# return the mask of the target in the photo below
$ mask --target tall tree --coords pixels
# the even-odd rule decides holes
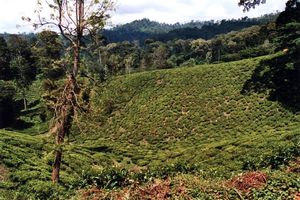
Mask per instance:
[[[106,20],[110,17],[109,13],[113,10],[114,4],[112,0],[54,0],[51,4],[47,1],[38,0],[38,7],[36,11],[39,21],[33,24],[35,28],[39,28],[43,26],[47,26],[50,28],[56,27],[64,38],[69,42],[69,46],[72,51],[73,62],[73,66],[67,70],[67,77],[65,85],[61,95],[56,104],[55,113],[55,121],[51,129],[56,137],[55,141],[58,146],[55,152],[55,160],[53,165],[52,180],[54,183],[58,183],[63,151],[62,146],[66,135],[69,134],[73,119],[75,116],[78,108],[77,97],[79,90],[77,83],[77,78],[80,67],[81,60],[80,59],[83,46],[82,42],[85,35],[95,35],[104,27]],[[44,17],[45,6],[49,8],[52,12],[49,17]],[[32,19],[27,18],[23,18],[29,21]]]
[[[277,20],[276,19],[277,50],[283,52],[275,57],[262,63],[254,72],[251,79],[246,82],[244,86],[244,91],[259,91],[268,89],[271,99],[281,102],[285,106],[294,111],[298,112],[300,109],[300,61],[299,57],[300,51],[300,4],[299,0],[287,0],[285,11],[281,12]]]
[[[55,79],[63,77],[64,73],[64,70],[58,62],[62,56],[63,51],[63,47],[62,42],[59,36],[56,32],[52,31],[47,31],[47,30],[41,32],[37,34],[37,40],[32,48],[32,51],[34,56],[36,60],[36,64],[38,69],[38,73],[42,75],[43,78],[51,79]]]
[[[27,90],[34,80],[36,76],[36,71],[35,62],[32,56],[32,54],[29,42],[21,36],[19,35],[10,35],[7,42],[8,46],[11,56],[10,67],[13,72],[16,85],[23,99],[24,104],[24,108],[26,111],[27,107],[27,100],[26,98]]]
[[[21,56],[17,56],[11,61],[10,65],[11,67],[15,72],[15,82],[20,93],[23,99],[24,109],[25,110],[27,110],[27,92],[30,86],[34,80],[35,78],[35,70],[28,60]]]

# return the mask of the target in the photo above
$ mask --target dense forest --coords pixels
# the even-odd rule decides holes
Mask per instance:
[[[131,42],[135,41],[142,45],[146,39],[151,39],[165,42],[167,41],[179,39],[195,39],[199,38],[206,39],[211,39],[217,35],[239,30],[252,26],[266,24],[272,22],[277,18],[278,14],[267,14],[258,18],[251,18],[245,17],[240,19],[236,19],[215,21],[214,20],[208,21],[192,21],[187,23],[179,24],[181,23],[171,24],[161,23],[153,21],[146,19],[137,20],[126,24],[117,26],[103,31],[103,34],[106,38],[109,43],[114,42],[120,42],[127,41]]]
[[[61,31],[45,30],[34,33],[12,34],[4,33],[0,35],[0,199],[156,199],[160,200],[181,199],[299,199],[300,181],[299,175],[300,141],[300,3],[296,0],[288,0],[284,11],[255,18],[226,19],[218,21],[193,21],[186,23],[167,24],[144,19],[104,30],[105,23],[114,7],[111,1],[91,1],[89,6],[82,0],[62,0],[49,5],[56,13],[47,20],[41,17],[35,27],[42,27],[46,24],[54,24]],[[248,11],[264,2],[264,0],[240,0],[238,4]],[[43,8],[35,10],[38,16]],[[95,7],[94,12],[84,12]],[[77,9],[70,9],[75,4]],[[31,19],[23,18],[31,23]]]
[[[116,74],[129,73],[133,71],[138,71],[152,69],[161,69],[172,68],[182,66],[192,66],[198,64],[221,62],[231,61],[258,56],[266,55],[274,52],[275,48],[274,40],[276,33],[274,23],[268,23],[267,25],[255,26],[237,31],[233,31],[229,33],[219,35],[209,40],[201,39],[203,38],[185,40],[181,39],[177,39],[166,42],[159,41],[152,39],[147,39],[142,46],[132,42],[109,43],[101,48],[103,58],[102,61],[103,66],[111,73]]]

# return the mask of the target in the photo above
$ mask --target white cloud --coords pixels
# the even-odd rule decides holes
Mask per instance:
[[[161,22],[171,23],[180,22],[186,22],[192,20],[203,20],[231,18],[237,18],[245,16],[254,17],[284,9],[285,1],[281,0],[267,0],[267,5],[262,5],[251,11],[243,14],[242,8],[237,6],[238,0],[118,0],[117,5],[117,9],[111,20],[113,24],[120,24],[129,22],[138,19],[147,18]],[[34,16],[33,10],[34,10],[36,4],[36,0],[0,0],[0,32],[22,32],[26,31],[28,32],[33,31],[32,27],[21,20],[21,16]],[[22,25],[18,30],[16,25]]]
[[[135,20],[135,19],[148,18],[162,22],[173,23],[180,22],[184,22],[192,20],[206,20],[215,19],[215,20],[227,18],[238,18],[246,16],[253,17],[260,16],[264,14],[283,10],[285,6],[285,1],[281,0],[267,0],[267,4],[259,6],[255,9],[248,12],[244,13],[242,8],[237,6],[238,0],[119,0],[119,7],[121,12],[117,11],[112,20],[114,24],[123,23]],[[130,12],[131,8],[135,12]],[[161,9],[154,9],[157,7]]]
[[[33,31],[33,28],[29,25],[23,22],[21,18],[23,16],[32,16],[34,8],[35,8],[36,0],[0,0],[0,6],[1,4],[0,11],[0,32],[18,32],[29,31]],[[16,28],[18,24],[22,26],[20,28]]]

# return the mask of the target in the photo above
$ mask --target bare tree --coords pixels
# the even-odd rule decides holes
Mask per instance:
[[[73,65],[70,71],[65,72],[67,77],[63,92],[56,102],[54,122],[50,130],[55,134],[55,140],[57,147],[55,151],[55,160],[53,165],[52,180],[55,184],[59,182],[59,175],[61,166],[63,150],[62,147],[66,135],[68,135],[75,115],[78,108],[77,95],[79,91],[79,88],[76,82],[81,61],[80,58],[82,47],[82,40],[85,35],[94,35],[98,33],[100,29],[102,29],[110,16],[111,11],[113,11],[114,5],[113,0],[54,0],[50,2],[46,0],[37,0],[37,8],[35,12],[38,18],[37,22],[33,23],[35,28],[46,27],[52,29],[57,28],[60,33],[69,43],[70,49],[72,50],[73,60]],[[31,21],[31,18],[23,18],[24,20]],[[51,11],[48,15],[45,13]]]

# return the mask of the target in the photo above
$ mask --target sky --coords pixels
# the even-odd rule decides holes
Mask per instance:
[[[112,15],[110,22],[111,25],[119,25],[139,19],[146,18],[160,22],[171,23],[181,22],[180,23],[188,22],[192,20],[197,20],[201,21],[215,19],[213,20],[238,18],[246,16],[253,17],[257,17],[264,14],[284,10],[286,0],[267,0],[266,4],[260,6],[255,9],[244,13],[242,7],[237,7],[238,0],[118,0],[116,4],[116,10]],[[32,27],[21,20],[21,16],[34,16],[33,10],[35,9],[36,0],[0,0],[0,32],[16,33],[19,32],[31,32],[35,30]]]

